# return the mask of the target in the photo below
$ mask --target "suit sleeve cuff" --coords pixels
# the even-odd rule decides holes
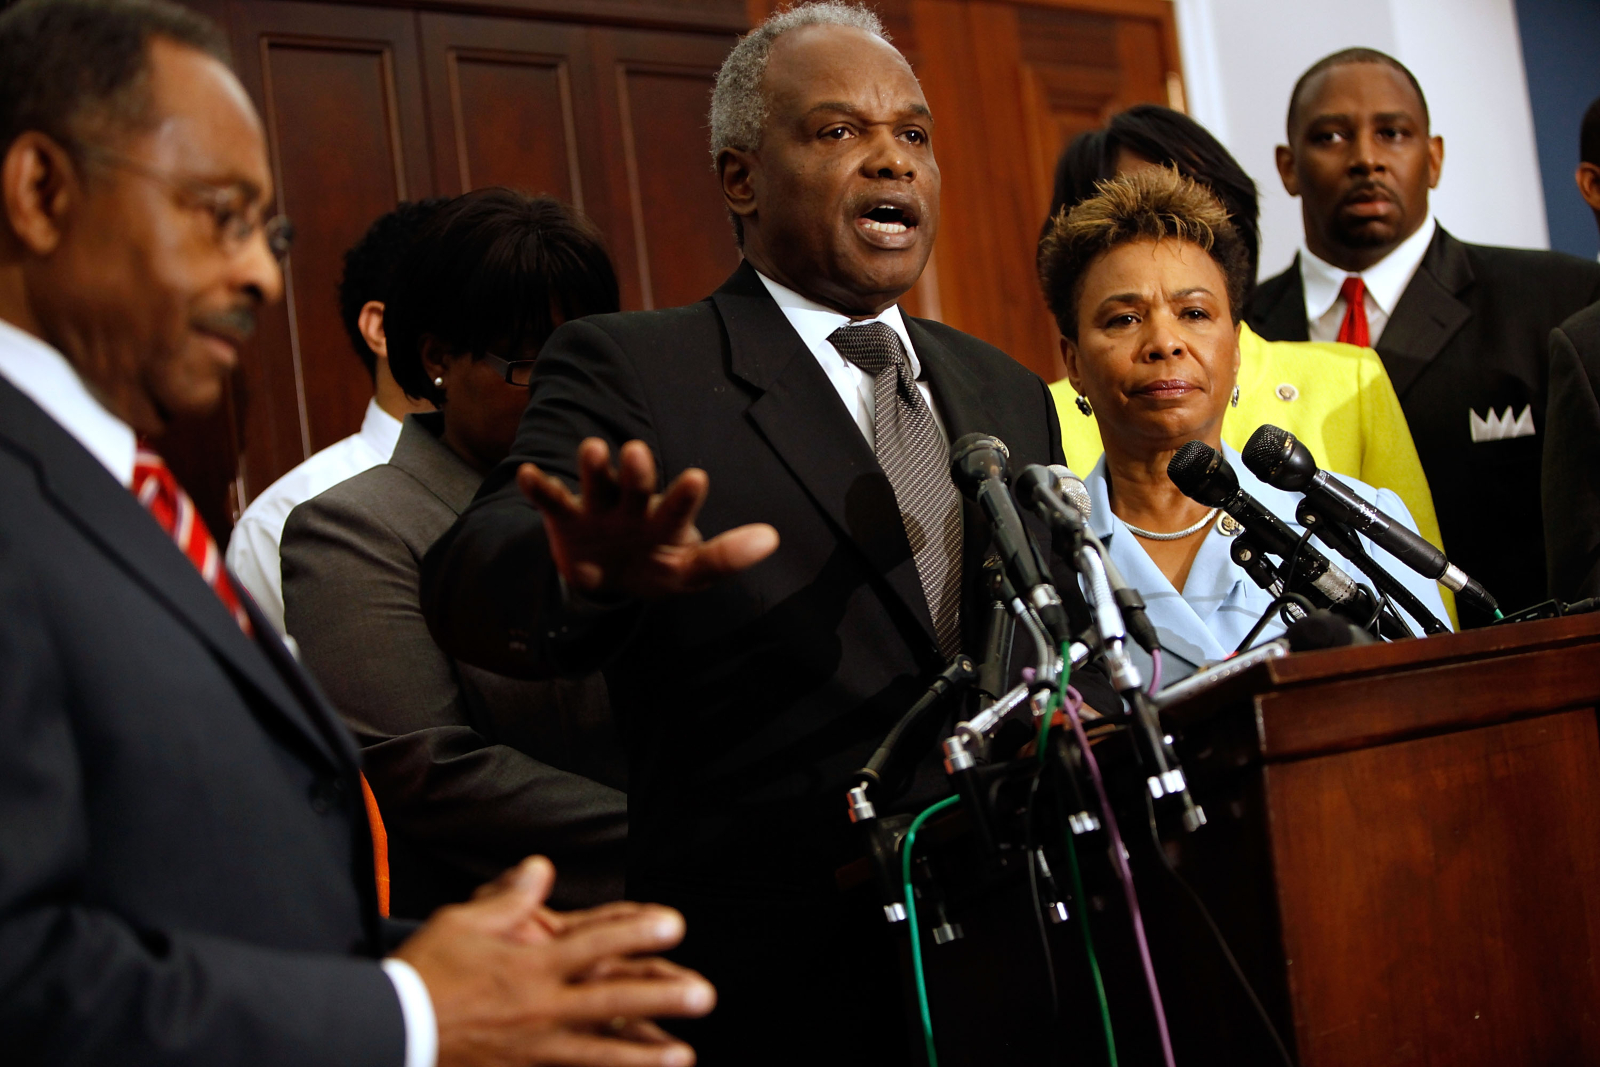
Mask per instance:
[[[381,961],[381,966],[393,984],[401,1006],[406,1035],[404,1067],[436,1067],[439,1037],[436,1018],[430,994],[422,978],[411,965],[400,959],[390,957]]]

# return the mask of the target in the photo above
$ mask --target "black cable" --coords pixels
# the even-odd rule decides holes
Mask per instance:
[[[1283,588],[1286,593],[1292,589],[1293,578],[1298,556],[1302,548],[1311,537],[1313,532],[1310,528],[1306,528],[1297,540],[1286,561],[1285,574],[1283,581]],[[1293,621],[1285,615],[1284,619],[1285,625],[1290,625]]]
[[[1277,1029],[1236,959],[1224,936],[1198,894],[1173,866],[1161,843],[1152,798],[1145,791],[1144,802],[1152,845],[1162,866],[1197,909],[1207,928],[1272,1041],[1278,1055],[1285,1067],[1297,1067]]]
[[[1388,594],[1384,593],[1378,600],[1373,614],[1363,628],[1371,632],[1374,637],[1380,637],[1379,628],[1379,621],[1386,606],[1392,607]],[[1363,584],[1358,583],[1358,588],[1366,590],[1376,597],[1377,593]]]
[[[1044,920],[1038,888],[1038,874],[1034,840],[1034,804],[1043,770],[1042,764],[1036,771],[1031,782],[1025,813],[1025,854],[1029,872],[1029,883],[1034,915],[1042,949],[1051,993],[1052,1018],[1059,1018],[1060,1008],[1060,997],[1054,970],[1053,953],[1049,944],[1048,931]]]
[[[1164,656],[1167,655],[1173,656],[1197,670],[1201,669],[1204,665],[1196,662],[1164,645],[1164,644],[1157,645],[1161,650]]]
[[[1317,610],[1310,600],[1301,594],[1286,592],[1272,601],[1235,650],[1234,655],[1240,654],[1248,650],[1275,613],[1282,607],[1294,602],[1308,613]]]

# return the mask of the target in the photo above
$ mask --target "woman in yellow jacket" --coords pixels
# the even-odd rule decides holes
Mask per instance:
[[[1405,502],[1422,536],[1443,549],[1431,495],[1402,409],[1379,356],[1371,349],[1336,343],[1264,341],[1241,322],[1237,404],[1226,414],[1222,434],[1227,443],[1240,451],[1256,428],[1269,423],[1290,431],[1305,444],[1323,468],[1396,493]],[[1096,183],[1143,166],[1169,166],[1210,188],[1228,211],[1249,252],[1251,276],[1256,275],[1259,255],[1258,205],[1255,184],[1220,143],[1193,119],[1170,109],[1146,103],[1115,115],[1106,128],[1079,135],[1063,153],[1057,165],[1050,218],[1095,194]],[[1080,411],[1073,388],[1064,380],[1051,385],[1059,413],[1064,453],[1070,466],[1081,474],[1093,469],[1103,450],[1095,420]],[[1454,602],[1448,590],[1441,589],[1454,622]]]

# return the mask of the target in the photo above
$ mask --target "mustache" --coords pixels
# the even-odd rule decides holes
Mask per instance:
[[[1378,198],[1397,203],[1399,199],[1393,189],[1383,182],[1374,178],[1367,178],[1348,189],[1340,203],[1347,204],[1361,197],[1370,198],[1371,194],[1375,194]]]
[[[193,325],[205,332],[215,333],[240,342],[249,340],[257,328],[257,313],[251,306],[242,305],[234,308],[200,313],[193,318]]]

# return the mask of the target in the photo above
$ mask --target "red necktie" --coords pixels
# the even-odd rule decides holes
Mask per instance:
[[[1346,276],[1339,293],[1346,305],[1345,312],[1336,341],[1364,347],[1371,347],[1368,322],[1364,304],[1365,290],[1364,282],[1358,275]]]
[[[247,636],[253,637],[253,628],[232,581],[224,568],[221,554],[191,499],[179,485],[162,457],[140,441],[136,451],[132,490],[139,501],[173,540],[216,594]]]

